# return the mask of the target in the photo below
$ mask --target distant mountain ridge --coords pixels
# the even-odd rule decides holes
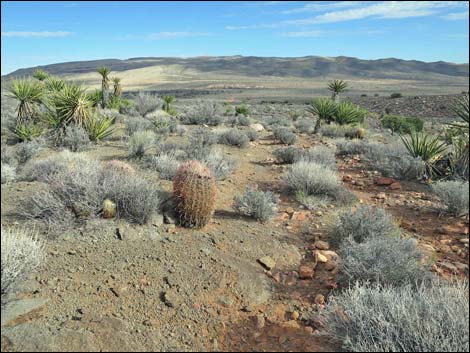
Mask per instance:
[[[391,58],[372,60],[364,60],[346,56],[330,57],[309,56],[288,58],[274,57],[234,56],[205,56],[188,58],[172,57],[140,57],[123,60],[115,59],[108,59],[60,63],[41,66],[39,67],[54,75],[69,75],[93,72],[100,66],[107,66],[113,71],[117,72],[156,66],[176,65],[201,72],[220,72],[248,76],[267,76],[312,78],[326,76],[341,76],[386,79],[430,79],[434,75],[469,77],[469,64],[456,64],[442,61],[434,62],[426,62]],[[32,74],[38,67],[31,67],[17,70],[1,78],[6,78],[26,76]]]

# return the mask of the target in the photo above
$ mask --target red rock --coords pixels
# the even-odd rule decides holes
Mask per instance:
[[[314,269],[308,266],[300,266],[299,271],[299,278],[302,279],[312,279],[314,275]]]
[[[292,214],[292,220],[299,221],[303,221],[308,218],[308,217],[310,213],[309,211],[297,211]]]
[[[394,190],[398,190],[402,189],[402,187],[400,183],[399,182],[395,182],[389,185],[390,189]]]
[[[314,243],[314,247],[321,250],[328,250],[330,246],[329,245],[328,243],[324,241],[319,240]]]
[[[380,186],[388,186],[396,182],[393,178],[386,177],[382,177],[376,180],[376,184]]]
[[[280,221],[284,221],[289,220],[290,217],[288,213],[284,212],[281,213],[277,215],[276,220]]]
[[[350,175],[343,175],[342,179],[344,183],[345,182],[348,182],[352,180],[352,176]]]

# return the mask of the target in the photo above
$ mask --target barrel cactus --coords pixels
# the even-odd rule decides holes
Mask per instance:
[[[216,185],[215,178],[210,170],[198,161],[192,160],[184,163],[180,166],[173,180],[173,199],[176,212],[180,224],[186,227],[191,227],[200,228],[205,226],[209,221],[213,213],[216,197]]]

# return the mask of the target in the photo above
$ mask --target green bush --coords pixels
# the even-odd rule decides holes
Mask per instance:
[[[411,131],[419,132],[423,130],[424,125],[424,121],[417,117],[407,117],[392,115],[384,115],[381,119],[381,125],[385,128],[391,129],[393,133],[406,134],[413,132]]]
[[[402,94],[400,93],[393,93],[389,96],[393,99],[397,98],[401,98],[402,96]]]

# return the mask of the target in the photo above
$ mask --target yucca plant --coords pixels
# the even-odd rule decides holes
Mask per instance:
[[[341,80],[335,80],[329,83],[328,84],[328,90],[332,92],[332,98],[335,102],[339,102],[339,94],[346,91],[348,86],[348,85],[345,81]]]
[[[462,120],[467,124],[467,128],[468,130],[469,118],[469,95],[470,94],[466,93],[459,99],[455,100],[455,101],[452,107],[453,112]]]
[[[25,120],[34,118],[37,112],[37,106],[41,103],[44,93],[42,85],[38,82],[33,82],[28,80],[22,79],[24,80],[13,80],[11,86],[8,90],[9,92],[9,96],[16,99],[18,101],[18,105],[16,109],[17,117],[18,122],[24,122]]]
[[[41,126],[35,123],[29,122],[21,122],[17,124],[11,129],[12,134],[19,140],[22,141],[30,141],[35,138],[41,136],[44,132],[45,129]]]
[[[91,101],[92,105],[92,107],[96,107],[102,102],[103,98],[102,91],[98,89],[95,89],[94,91],[87,93],[87,96],[90,101]]]
[[[33,77],[42,82],[43,81],[45,81],[49,76],[49,74],[45,71],[41,69],[38,69],[34,72]]]
[[[63,89],[65,85],[65,81],[62,79],[50,76],[45,80],[45,87],[47,91],[52,92],[57,92]]]
[[[98,116],[100,115],[94,113],[89,119],[85,121],[84,127],[88,134],[90,141],[98,141],[103,139],[109,136],[114,132],[115,128],[114,123],[115,121],[115,117]]]
[[[337,107],[334,118],[335,123],[342,125],[350,124],[352,125],[362,123],[367,113],[367,111],[349,102],[344,102],[337,105]]]
[[[114,90],[113,95],[117,97],[121,96],[122,95],[122,91],[121,78],[115,77],[113,78],[112,79],[113,85]]]
[[[78,85],[73,83],[71,84],[66,84],[62,90],[54,94],[51,98],[53,104],[58,118],[60,122],[61,127],[64,128],[70,124],[74,124],[83,127],[90,116],[90,112],[92,104],[87,95],[85,89]]]
[[[174,102],[176,98],[174,96],[166,95],[168,96],[163,96],[164,106],[164,111],[168,113],[169,113],[171,108],[170,105]]]
[[[328,98],[318,98],[313,100],[311,104],[306,110],[315,116],[317,116],[317,120],[316,124],[314,128],[314,133],[317,133],[323,122],[330,122],[334,121],[334,117],[336,113],[337,107],[334,101]]]
[[[447,143],[440,141],[439,137],[432,137],[424,133],[413,132],[407,136],[400,136],[409,154],[414,158],[421,158],[425,164],[426,168],[426,174],[427,178],[431,178],[435,175],[441,172],[436,166],[436,163],[442,159],[447,149]]]
[[[96,71],[101,75],[102,79],[101,86],[102,84],[102,104],[103,108],[106,107],[107,101],[108,101],[109,93],[108,91],[109,89],[110,78],[109,77],[111,70],[108,68],[104,66],[101,67]]]
[[[453,112],[461,119],[461,121],[448,124],[448,129],[452,131],[450,137],[453,149],[449,158],[451,174],[469,180],[469,124],[469,97],[468,92],[459,99],[455,101],[452,107]]]

